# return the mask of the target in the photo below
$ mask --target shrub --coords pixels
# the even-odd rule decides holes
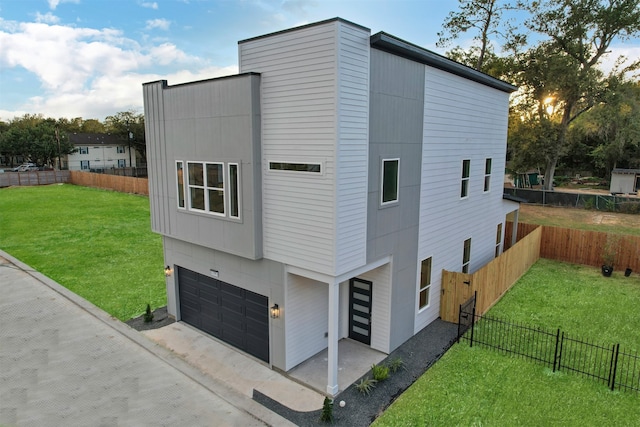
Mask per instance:
[[[389,376],[389,369],[387,366],[375,364],[371,367],[373,379],[377,382],[382,381],[388,378]]]
[[[361,379],[355,386],[358,391],[362,394],[364,394],[369,395],[373,388],[375,388],[375,383],[376,385],[377,381],[368,377]]]
[[[388,362],[387,367],[388,365],[389,370],[393,373],[397,372],[399,369],[404,368],[404,364],[403,360],[399,357],[396,357]]]
[[[153,321],[154,316],[151,310],[150,305],[151,304],[147,304],[146,311],[144,315],[144,321],[145,323],[149,323]]]
[[[325,422],[329,422],[330,424],[333,420],[333,400],[332,400],[327,397],[324,398],[323,406],[321,414],[320,421]]]

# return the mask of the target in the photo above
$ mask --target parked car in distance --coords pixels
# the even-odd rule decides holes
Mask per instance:
[[[30,171],[37,171],[38,169],[38,167],[33,163],[23,163],[23,164],[11,170],[19,172]]]

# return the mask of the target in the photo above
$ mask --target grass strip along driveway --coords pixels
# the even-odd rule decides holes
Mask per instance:
[[[161,237],[150,230],[149,199],[145,197],[85,187],[60,184],[56,185],[33,187],[13,187],[0,189],[0,248],[121,320],[125,321],[142,313],[149,302],[153,309],[166,305],[166,293],[163,269],[163,254]]]
[[[632,392],[610,391],[604,384],[567,372],[555,372],[539,364],[478,346],[470,348],[468,342],[462,342],[453,346],[442,358],[421,377],[375,422],[375,426],[636,426],[640,419],[640,394]],[[488,313],[493,316],[547,328],[561,328],[576,337],[605,344],[619,343],[630,352],[640,351],[640,317],[637,310],[640,305],[640,281],[637,274],[628,278],[618,274],[611,278],[603,278],[598,269],[541,259],[521,279]]]

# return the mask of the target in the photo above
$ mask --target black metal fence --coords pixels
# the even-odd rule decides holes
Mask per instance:
[[[619,343],[608,346],[597,344],[592,341],[573,338],[559,329],[553,331],[502,320],[494,317],[475,315],[475,296],[473,304],[466,303],[460,306],[458,339],[469,341],[470,346],[481,345],[498,350],[506,354],[511,354],[538,362],[557,371],[573,372],[606,384],[612,390],[627,390],[640,392],[640,355],[621,350]]]
[[[547,191],[535,189],[509,188],[504,188],[505,193],[522,199],[529,203],[544,205],[573,207],[603,211],[628,213],[632,214],[636,214],[640,213],[640,199],[632,197],[617,195],[604,195],[562,192],[562,190],[552,191]]]

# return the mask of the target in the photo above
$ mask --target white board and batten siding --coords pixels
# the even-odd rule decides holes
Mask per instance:
[[[464,240],[471,238],[470,272],[475,271],[494,258],[497,225],[504,221],[503,185],[505,160],[509,94],[446,72],[425,65],[425,91],[418,255],[418,269],[417,280],[420,281],[420,262],[432,256],[432,276],[429,306],[420,311],[416,305],[416,320],[414,328],[416,333],[438,317],[441,288],[441,270],[461,271]],[[463,159],[470,159],[470,178],[467,198],[460,198]],[[488,157],[492,159],[490,190],[484,193],[485,161]]]
[[[335,20],[241,42],[239,46],[240,72],[261,72],[261,100],[263,175],[263,235],[264,257],[288,264],[334,276],[366,262],[366,214],[368,111],[368,31],[339,20]],[[320,163],[323,173],[313,173],[269,170],[269,162]]]

